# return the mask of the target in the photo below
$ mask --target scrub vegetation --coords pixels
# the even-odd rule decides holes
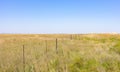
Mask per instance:
[[[0,72],[120,72],[120,35],[118,34],[0,34]]]

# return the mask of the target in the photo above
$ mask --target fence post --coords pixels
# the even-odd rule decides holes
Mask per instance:
[[[58,41],[56,37],[56,54],[58,54],[58,42],[57,44]]]
[[[46,54],[48,50],[47,47],[47,40],[45,41],[46,45]]]
[[[24,48],[25,48],[23,44],[23,67],[24,72],[25,72],[25,49]]]
[[[46,59],[47,67],[47,71],[49,71],[48,62],[48,58],[47,60],[48,56],[48,49],[47,44],[47,40],[45,40],[45,45],[46,49],[45,53],[46,51]]]
[[[72,33],[70,36],[70,37],[72,41]]]

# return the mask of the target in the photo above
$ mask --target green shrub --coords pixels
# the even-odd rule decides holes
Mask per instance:
[[[73,62],[72,60],[69,66],[69,71],[72,72],[80,72],[80,70],[81,70],[83,66],[83,61],[84,63],[83,59],[84,58],[82,58],[78,56],[79,57],[75,57],[73,60]]]
[[[120,54],[120,42],[116,43],[111,49],[111,50],[116,52],[116,53]]]

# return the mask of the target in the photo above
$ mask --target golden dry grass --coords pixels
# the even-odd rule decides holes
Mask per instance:
[[[1,34],[0,37],[0,72],[22,72],[24,71],[23,66],[23,44],[25,47],[25,72],[120,72],[120,35],[118,34]],[[58,54],[56,54],[56,37],[58,40]],[[46,43],[47,41],[47,45]]]

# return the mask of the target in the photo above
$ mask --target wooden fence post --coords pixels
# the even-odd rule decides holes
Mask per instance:
[[[57,44],[58,41],[56,37],[56,54],[58,54],[58,42]]]
[[[72,34],[70,36],[72,41]]]
[[[25,48],[23,44],[23,69],[24,71],[22,72],[25,72]]]
[[[47,47],[47,40],[45,41],[46,45],[46,54],[48,50]]]
[[[45,40],[45,45],[46,49],[45,53],[46,51],[46,59],[47,67],[47,71],[49,71],[48,61],[47,57],[48,59],[48,49],[47,44],[47,40]]]

